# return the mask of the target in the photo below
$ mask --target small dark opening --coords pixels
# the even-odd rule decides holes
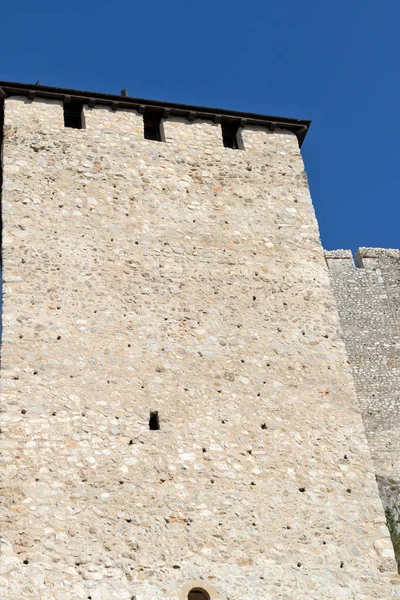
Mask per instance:
[[[233,149],[240,149],[238,137],[238,124],[232,123],[223,123],[221,126],[222,130],[223,146]]]
[[[152,411],[150,412],[149,425],[149,429],[152,430],[159,430],[160,428],[159,416],[158,411]]]
[[[83,106],[80,102],[73,101],[64,104],[64,123],[65,127],[83,129]]]
[[[188,596],[188,600],[210,600],[210,595],[204,590],[200,588],[194,588],[189,592]]]
[[[161,113],[153,112],[146,112],[144,115],[144,138],[146,139],[160,142],[163,141],[161,126]]]

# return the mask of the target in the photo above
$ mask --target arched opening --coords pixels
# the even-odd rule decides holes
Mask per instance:
[[[210,600],[210,596],[204,589],[198,588],[194,588],[189,592],[188,596],[188,600]]]

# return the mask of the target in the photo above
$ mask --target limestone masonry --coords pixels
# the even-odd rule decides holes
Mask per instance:
[[[349,359],[352,366],[358,398],[370,449],[375,466],[377,479],[384,506],[390,509],[398,519],[400,515],[400,440],[399,436],[400,416],[400,251],[371,248],[361,248],[356,255],[357,269],[350,251],[334,251],[326,252],[334,294],[336,298]]]
[[[0,600],[387,600],[400,597],[400,582],[375,476],[375,467],[386,495],[388,480],[399,480],[399,441],[390,433],[398,428],[397,341],[393,333],[399,311],[397,253],[377,251],[356,271],[347,255],[328,254],[329,271],[319,235],[299,147],[308,125],[304,122],[185,107],[130,102],[122,97],[0,83],[4,111],[2,208],[3,306],[1,440],[2,455],[2,500],[0,578]],[[345,329],[346,353],[329,273]],[[364,413],[374,467],[365,435],[360,408]],[[349,358],[356,371],[357,400]],[[355,335],[363,337],[362,349],[356,344]],[[381,398],[379,411],[372,390]]]

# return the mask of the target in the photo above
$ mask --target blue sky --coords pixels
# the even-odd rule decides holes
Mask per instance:
[[[398,231],[400,174],[399,163],[400,119],[399,42],[400,0],[337,0],[331,3],[320,0],[249,0],[243,3],[236,0],[179,0],[140,2],[122,0],[113,3],[71,0],[66,2],[20,0],[2,5],[0,80],[34,82],[40,78],[41,84],[115,93],[124,88],[133,96],[259,112],[273,115],[312,119],[313,123],[303,148],[303,152],[324,246],[329,249],[365,246],[400,247]]]

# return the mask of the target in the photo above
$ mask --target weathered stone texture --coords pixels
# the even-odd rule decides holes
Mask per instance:
[[[164,123],[166,144],[143,140],[142,117],[134,112],[85,109],[86,130],[64,129],[61,104],[12,98],[5,101],[3,220],[4,293],[3,390],[4,551],[0,585],[4,599],[176,600],[186,598],[189,581],[203,579],[219,600],[319,600],[323,599],[382,600],[398,596],[393,555],[362,424],[296,137],[286,131],[243,130],[244,152],[223,148],[219,124],[170,120]],[[159,410],[161,430],[149,431],[149,412]]]
[[[400,516],[400,343],[400,251],[372,248],[361,248],[356,255],[358,269],[355,265],[350,251],[332,251],[326,253],[333,287],[337,302],[348,354],[353,371],[360,407],[362,411],[366,432],[375,467],[383,504],[392,510],[396,516]]]

